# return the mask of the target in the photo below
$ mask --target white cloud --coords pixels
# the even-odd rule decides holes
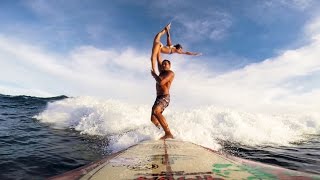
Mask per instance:
[[[282,6],[288,8],[292,8],[298,10],[304,10],[310,7],[316,1],[312,0],[270,0],[268,1],[264,1],[263,3],[264,5],[272,8]]]
[[[111,97],[115,96],[124,98],[133,95],[138,89],[144,88],[138,84],[149,80],[144,79],[142,74],[149,74],[149,69],[144,65],[149,62],[147,56],[138,54],[130,48],[121,52],[110,50],[103,50],[88,46],[79,47],[70,52],[70,54],[62,55],[56,55],[24,43],[11,39],[0,37],[0,55],[5,61],[1,61],[1,67],[5,69],[1,73],[1,78],[15,82],[21,83],[27,87],[34,89],[42,89],[50,94],[83,95],[87,94],[101,96]]]
[[[305,33],[307,37],[311,37],[311,39],[318,40],[320,40],[320,17],[316,17],[313,19],[311,19],[307,26],[305,28]]]
[[[0,90],[1,94],[12,95],[25,95],[29,96],[44,97],[52,97],[56,95],[52,94],[51,94],[45,91],[44,91],[37,89],[24,88],[20,88],[9,86],[4,86],[0,85]]]
[[[161,17],[173,22],[172,27],[178,36],[183,37],[180,39],[188,39],[188,42],[199,41],[206,39],[209,39],[215,41],[224,39],[228,35],[228,31],[232,24],[232,16],[227,12],[221,8],[219,8],[213,3],[207,2],[203,2],[195,4],[197,2],[191,1],[179,1],[152,1],[149,8],[152,13],[157,15],[161,14]],[[210,3],[210,5],[206,4]],[[180,28],[178,27],[183,26]]]
[[[311,99],[312,97],[316,97],[320,95],[317,87],[310,87],[304,91],[298,91],[297,89],[304,85],[304,82],[296,82],[292,81],[292,78],[302,77],[311,75],[315,72],[320,72],[320,61],[318,61],[320,46],[320,42],[317,41],[305,47],[295,50],[288,51],[275,58],[266,60],[260,63],[249,65],[242,69],[234,71],[230,73],[219,76],[211,81],[212,92],[217,92],[219,93],[214,93],[216,97],[227,97],[229,98],[221,98],[219,103],[232,104],[235,106],[248,106],[248,108],[257,108],[274,106],[275,109],[280,107],[280,111],[291,110],[293,105],[296,111],[298,108],[305,109],[313,108],[314,111],[317,106],[312,105],[319,105],[317,101]],[[217,102],[219,98],[214,98]]]
[[[176,22],[177,21],[183,25],[185,29],[184,35],[186,40],[187,39],[192,41],[199,40],[209,38],[213,40],[220,40],[226,37],[227,35],[228,29],[231,27],[232,23],[232,19],[230,15],[225,12],[220,12],[215,10],[209,9],[211,10],[202,11],[201,14],[201,18],[196,17],[192,17],[186,14],[176,14],[174,18]]]
[[[66,12],[62,9],[66,7],[66,5],[62,6],[59,8],[56,7],[56,3],[61,5],[64,3],[57,1],[54,3],[49,3],[48,1],[42,0],[28,0],[23,2],[26,7],[30,8],[30,10],[41,17],[43,16],[44,17],[52,19],[50,20],[63,21],[70,17],[66,15]]]

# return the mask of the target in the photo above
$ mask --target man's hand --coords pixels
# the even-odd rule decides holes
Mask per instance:
[[[161,80],[159,76],[153,71],[151,69],[151,75],[153,76],[157,83],[159,83]]]
[[[151,71],[151,75],[156,79],[158,76],[152,69]]]

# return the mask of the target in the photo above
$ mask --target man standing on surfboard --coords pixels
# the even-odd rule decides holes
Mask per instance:
[[[152,75],[156,81],[156,85],[157,97],[154,104],[152,108],[151,119],[152,123],[155,124],[156,127],[160,128],[160,124],[161,126],[165,132],[165,134],[161,139],[173,138],[173,136],[170,131],[169,127],[164,116],[163,117],[162,113],[164,110],[169,104],[170,100],[170,96],[169,92],[171,84],[174,78],[174,72],[170,70],[171,66],[171,61],[167,60],[166,59],[162,61],[160,54],[158,52],[157,59],[158,66],[158,70],[160,73],[158,76],[152,69],[151,72]]]

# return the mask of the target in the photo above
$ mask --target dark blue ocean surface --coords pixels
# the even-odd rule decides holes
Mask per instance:
[[[14,96],[0,95],[0,179],[42,179],[63,173],[84,165],[90,162],[97,160],[110,153],[106,151],[108,145],[106,137],[82,135],[77,131],[70,129],[54,129],[50,125],[42,123],[33,117],[43,111],[49,102],[58,101],[68,97],[63,96],[48,98],[41,98],[25,96]],[[269,146],[250,147],[231,142],[221,142],[224,151],[241,157],[300,171],[320,174],[320,136],[314,135],[307,138],[308,140],[294,144],[290,147],[280,146],[275,147]]]
[[[24,96],[10,96],[0,95],[0,170],[0,179],[41,179],[65,172],[101,158],[104,154],[102,146],[104,146],[104,140],[99,137],[89,137],[81,135],[77,132],[72,130],[63,130],[53,129],[33,118],[33,116],[44,110],[48,102],[54,101],[66,98],[65,96],[50,98],[40,98]]]

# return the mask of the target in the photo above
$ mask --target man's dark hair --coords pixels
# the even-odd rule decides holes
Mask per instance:
[[[163,64],[166,60],[169,64],[170,66],[171,64],[172,63],[168,60],[166,59],[162,61]]]
[[[182,49],[182,46],[179,44],[177,44],[173,46],[177,49]]]

